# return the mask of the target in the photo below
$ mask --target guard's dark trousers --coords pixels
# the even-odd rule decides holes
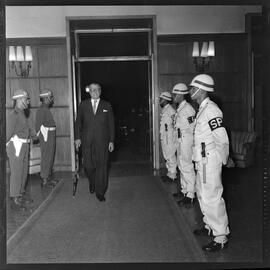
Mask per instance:
[[[49,178],[50,175],[51,177],[55,154],[56,144],[56,131],[48,131],[48,137],[46,143],[44,140],[43,136],[40,136],[41,156],[41,170],[40,174],[41,178],[45,179]]]
[[[13,142],[10,142],[7,147],[7,154],[9,159],[10,169],[11,174],[10,175],[10,197],[18,197],[21,193],[25,192],[25,187],[27,179],[28,168],[29,164],[28,159],[29,161],[29,143],[23,143],[18,158],[15,154],[15,148],[13,144]]]

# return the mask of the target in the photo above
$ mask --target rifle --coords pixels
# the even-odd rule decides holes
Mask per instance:
[[[207,160],[205,146],[206,148],[205,142],[202,142],[201,145],[202,149],[201,153],[202,157],[203,171],[203,183],[206,183],[206,168]]]
[[[73,181],[73,198],[74,198],[76,193],[77,187],[79,176],[79,151],[76,147],[75,149],[75,171]]]

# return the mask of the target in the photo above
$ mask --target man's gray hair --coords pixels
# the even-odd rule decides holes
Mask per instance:
[[[99,87],[100,91],[101,89],[101,85],[98,83],[92,83],[89,85],[89,89],[91,86],[95,86],[94,85]]]

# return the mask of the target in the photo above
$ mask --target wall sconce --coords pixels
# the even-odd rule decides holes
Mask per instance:
[[[27,77],[29,76],[29,72],[31,68],[31,64],[33,59],[31,48],[30,46],[25,46],[25,48],[22,47],[24,46],[9,46],[9,60],[11,63],[11,68],[14,69],[15,69],[16,75],[22,77]]]
[[[193,50],[192,52],[193,62],[197,71],[200,73],[206,72],[204,71],[209,68],[210,63],[215,55],[215,48],[214,41],[210,41],[209,43],[207,42],[203,42],[202,45],[201,52],[199,52],[199,42],[193,42]]]

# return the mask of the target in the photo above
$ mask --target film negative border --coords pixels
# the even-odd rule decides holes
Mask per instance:
[[[265,5],[263,7],[263,24],[264,28],[263,43],[263,55],[265,60],[264,64],[263,85],[263,245],[264,263],[270,266],[270,225],[269,218],[270,196],[269,172],[270,162],[270,157],[269,159],[270,151],[270,147],[269,140],[270,136],[269,131],[270,131],[269,127],[270,111],[269,106],[270,102],[269,85],[268,81],[269,79],[270,53],[269,49],[270,45],[270,4],[265,1]]]
[[[0,265],[6,263],[6,148],[5,144],[6,132],[6,108],[5,110],[6,93],[5,80],[6,76],[5,61],[6,63],[5,28],[5,10],[4,1],[0,1],[0,108],[1,112],[0,113]]]

